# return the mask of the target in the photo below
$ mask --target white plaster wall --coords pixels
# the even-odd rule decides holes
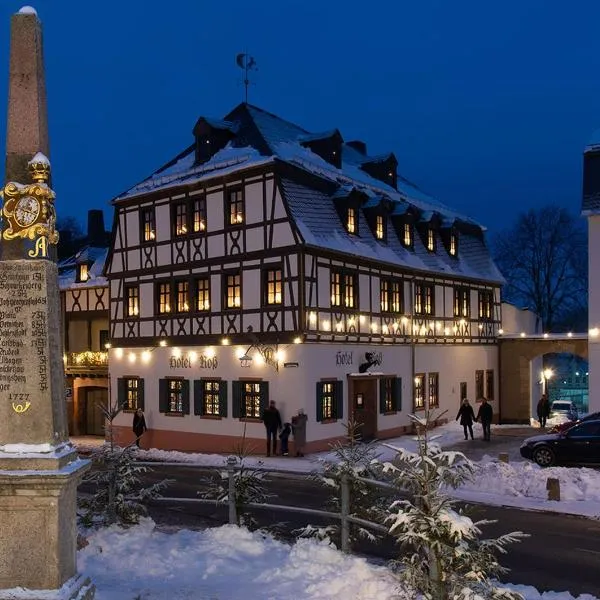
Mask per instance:
[[[536,323],[537,317],[535,313],[528,309],[521,309],[514,305],[503,301],[501,306],[502,312],[502,322],[501,327],[505,334],[518,334],[522,332],[528,334],[532,334],[536,333]]]

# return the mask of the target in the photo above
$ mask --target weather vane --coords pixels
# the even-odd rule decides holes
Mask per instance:
[[[244,77],[243,81],[245,89],[245,102],[248,103],[248,90],[250,83],[249,75],[251,71],[258,71],[254,57],[250,56],[251,55],[245,53],[241,53],[236,56],[236,63],[244,72]]]

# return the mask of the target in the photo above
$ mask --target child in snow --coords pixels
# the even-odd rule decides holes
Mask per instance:
[[[283,456],[287,456],[289,452],[288,449],[288,440],[291,433],[291,424],[287,422],[283,424],[283,428],[279,436],[281,443],[281,451]]]

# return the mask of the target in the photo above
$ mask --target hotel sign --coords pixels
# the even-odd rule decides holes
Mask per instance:
[[[179,357],[171,356],[169,359],[169,367],[172,369],[190,369],[194,367],[202,369],[214,370],[218,368],[218,359],[214,356],[210,357],[202,354],[193,359],[188,356],[183,356]]]

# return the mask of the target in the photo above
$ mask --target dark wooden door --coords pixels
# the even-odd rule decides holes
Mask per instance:
[[[85,435],[93,435],[104,436],[104,418],[101,409],[101,405],[106,405],[108,398],[108,390],[104,388],[86,388],[86,401],[85,408],[86,412],[85,431]]]
[[[353,405],[353,411],[354,419],[361,425],[358,431],[362,439],[366,440],[370,440],[376,437],[377,433],[377,385],[378,381],[376,377],[367,379],[355,379],[351,387],[353,396],[350,400]]]

